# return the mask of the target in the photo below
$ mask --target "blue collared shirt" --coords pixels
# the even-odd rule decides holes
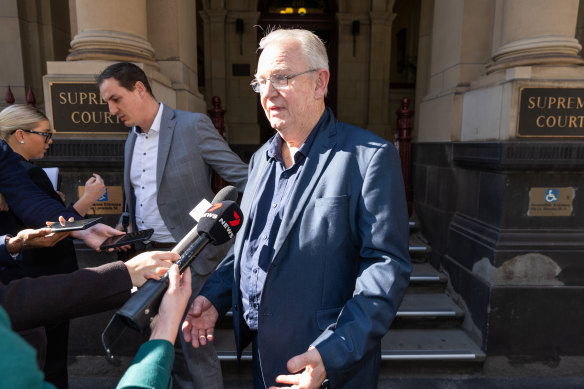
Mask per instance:
[[[242,252],[240,289],[242,293],[243,316],[250,329],[258,330],[258,312],[266,277],[273,255],[273,249],[276,237],[281,224],[283,215],[302,171],[308,153],[318,130],[327,119],[329,113],[326,109],[319,121],[299,150],[294,155],[294,164],[286,170],[282,155],[282,146],[284,141],[278,133],[273,139],[265,157],[268,161],[267,167],[259,181],[257,192],[249,215],[251,226],[248,238],[245,240]]]

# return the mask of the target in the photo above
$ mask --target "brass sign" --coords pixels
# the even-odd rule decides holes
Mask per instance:
[[[517,128],[517,137],[584,137],[584,88],[520,88],[520,103]]]
[[[106,192],[103,197],[97,200],[94,204],[88,214],[89,215],[112,214],[122,214],[123,197],[122,186],[106,186]],[[84,190],[84,186],[78,186],[79,197],[83,196]]]
[[[575,189],[572,187],[536,187],[530,188],[529,197],[529,206],[527,214],[529,216],[572,216],[573,208],[573,200],[575,196]]]
[[[49,81],[50,107],[52,125],[56,133],[60,134],[64,133],[71,134],[128,134],[128,128],[115,116],[110,114],[107,103],[100,98],[99,90],[94,82],[77,82]]]

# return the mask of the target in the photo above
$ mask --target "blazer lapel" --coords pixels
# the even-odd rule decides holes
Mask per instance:
[[[236,261],[236,270],[239,265],[240,254],[243,247],[244,239],[251,225],[249,216],[253,202],[255,198],[259,183],[259,178],[263,177],[266,169],[268,165],[266,155],[267,146],[262,146],[254,155],[251,162],[258,165],[249,170],[252,172],[248,178],[248,180],[241,203],[241,209],[244,215],[244,222],[237,236],[234,245],[234,250]],[[236,271],[237,278],[239,275],[239,271]]]
[[[252,169],[250,169],[251,174],[249,175],[243,196],[241,200],[241,210],[244,216],[243,224],[239,233],[237,236],[239,240],[236,239],[235,248],[240,250],[243,246],[243,236],[247,236],[246,232],[250,225],[249,215],[251,211],[252,202],[254,201],[258,187],[260,178],[264,176],[268,163],[266,156],[267,147],[263,145],[254,155],[252,161],[253,164],[258,164]]]
[[[159,189],[163,175],[170,153],[170,148],[176,123],[174,110],[164,105],[161,120],[159,137],[157,161],[156,184]]]
[[[304,165],[302,171],[283,216],[282,222],[275,241],[274,248],[274,256],[272,260],[277,257],[278,253],[303,210],[311,196],[314,188],[320,179],[330,158],[334,155],[332,152],[336,144],[336,122],[331,112],[328,123],[324,123],[322,127],[319,131],[309,152]]]
[[[135,132],[132,127],[129,132],[128,136],[128,140],[125,145],[124,168],[124,177],[128,177],[128,182],[129,184],[130,170],[133,155],[133,151],[137,137]]]

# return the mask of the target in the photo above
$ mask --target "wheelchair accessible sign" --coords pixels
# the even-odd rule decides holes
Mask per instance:
[[[544,188],[541,187],[537,188],[530,188],[529,197],[529,208],[527,214],[529,216],[572,216],[573,210],[573,200],[575,196],[575,189],[572,187],[550,187]]]

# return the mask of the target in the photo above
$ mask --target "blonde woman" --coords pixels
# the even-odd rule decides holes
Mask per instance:
[[[13,151],[22,157],[21,163],[31,179],[39,188],[64,205],[64,195],[54,190],[51,181],[42,169],[30,162],[43,157],[53,142],[52,137],[53,133],[48,120],[44,114],[36,108],[24,105],[12,105],[0,111],[0,138],[6,141]],[[22,259],[13,266],[5,268],[0,272],[0,281],[5,282],[25,276],[37,277],[38,276],[72,272],[78,268],[74,246],[71,239],[67,238],[50,248],[34,249],[23,252]],[[45,328],[46,343],[42,331],[37,331],[27,339],[39,352],[39,364],[44,366],[46,379],[59,388],[67,388],[67,347],[69,321]],[[104,182],[99,175],[94,174],[86,181],[84,195],[72,206],[81,216],[85,216],[92,206],[105,192]],[[1,198],[0,204],[0,222],[0,234],[13,234],[27,227]]]

